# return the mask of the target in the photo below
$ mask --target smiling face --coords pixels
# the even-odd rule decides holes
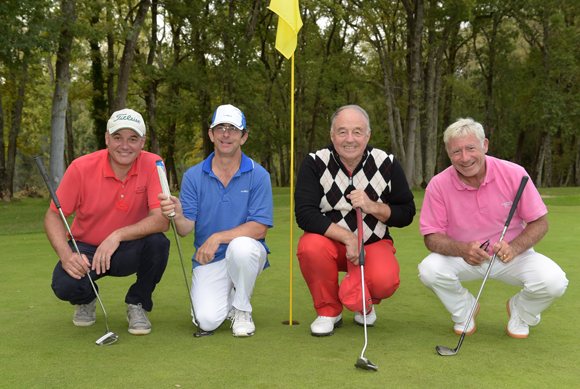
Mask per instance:
[[[370,132],[367,132],[368,124],[365,116],[361,113],[351,109],[344,109],[335,118],[332,131],[330,131],[330,135],[332,142],[344,165],[351,171],[357,166],[362,157],[370,138]]]
[[[447,152],[452,164],[458,173],[461,180],[466,184],[478,188],[484,180],[486,171],[485,164],[485,155],[488,150],[488,139],[484,140],[483,145],[475,134],[469,134],[450,139],[446,147]]]
[[[117,131],[113,134],[105,133],[105,140],[109,153],[111,165],[115,171],[116,168],[130,168],[133,162],[136,160],[144,146],[145,140],[145,136],[141,137],[134,131],[130,129],[122,129]]]
[[[209,135],[210,139],[214,144],[215,153],[220,156],[227,157],[233,157],[241,154],[241,150],[240,146],[244,144],[248,136],[247,132],[242,135],[242,131],[237,130],[233,131],[228,130],[224,131],[218,128],[222,126],[233,127],[231,124],[226,123],[216,125],[215,127],[209,130]]]

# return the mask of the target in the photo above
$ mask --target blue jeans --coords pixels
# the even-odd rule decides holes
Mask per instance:
[[[123,277],[136,273],[137,278],[135,283],[130,287],[125,299],[125,303],[137,305],[139,302],[146,311],[151,311],[153,306],[152,294],[156,286],[160,281],[165,270],[168,261],[170,242],[163,233],[156,233],[137,240],[122,242],[111,258],[109,271],[97,275],[95,270],[91,270],[90,275],[94,282],[104,276]],[[73,305],[88,304],[96,298],[88,277],[83,277],[79,280],[72,277],[62,268],[60,260],[55,267],[51,286],[56,296],[63,301],[68,301]],[[91,264],[97,247],[86,243],[77,241],[78,248],[82,254],[86,255]],[[69,240],[69,245],[75,253],[74,244]]]

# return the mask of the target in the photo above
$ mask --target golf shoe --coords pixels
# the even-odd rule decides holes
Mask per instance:
[[[479,312],[480,306],[477,302],[477,306],[473,317],[466,332],[466,335],[470,335],[474,333],[476,331],[475,318]],[[463,321],[455,324],[454,327],[454,332],[459,335],[461,335],[465,329],[465,325],[468,319],[467,319]]]
[[[319,337],[333,335],[334,331],[334,328],[342,327],[343,323],[342,318],[342,314],[335,317],[319,316],[317,318],[311,325],[311,335]]]
[[[95,313],[96,303],[96,297],[93,301],[87,304],[76,305],[75,314],[74,312],[73,321],[74,325],[83,327],[85,326],[89,326],[95,323],[96,317]]]
[[[368,327],[372,327],[375,325],[376,319],[377,318],[374,305],[371,308],[370,312],[367,313],[366,322]],[[355,324],[362,326],[364,326],[364,320],[363,313],[361,312],[356,312],[354,317],[353,320]]]
[[[137,305],[129,304],[127,307],[127,320],[129,323],[129,327],[128,332],[134,335],[145,335],[151,333],[151,324],[147,316],[146,311],[142,307],[141,302]]]
[[[228,315],[228,317],[232,322],[231,326],[232,328],[232,332],[234,337],[247,337],[251,336],[255,334],[255,326],[252,317],[251,312],[243,311],[233,308]]]
[[[516,307],[516,295],[508,300],[506,305],[507,307],[508,314],[510,317],[507,327],[507,334],[511,337],[520,339],[527,338],[529,334],[529,326],[521,318]]]

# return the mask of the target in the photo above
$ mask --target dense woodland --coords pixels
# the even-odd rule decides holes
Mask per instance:
[[[70,160],[104,147],[104,133],[109,115],[126,106],[142,113],[148,125],[146,149],[159,154],[166,160],[171,186],[177,190],[184,170],[205,158],[213,149],[207,133],[213,112],[219,104],[233,103],[245,112],[250,133],[243,151],[270,171],[274,186],[290,186],[290,98],[291,62],[274,49],[278,16],[268,9],[269,0],[1,0],[0,5],[0,191],[5,202],[27,186],[43,186],[32,157],[41,154],[56,185]],[[401,162],[412,187],[424,187],[433,176],[450,164],[441,141],[443,129],[459,117],[471,117],[483,124],[490,142],[489,154],[523,165],[537,186],[580,186],[580,2],[576,0],[299,0],[303,24],[295,54],[295,170],[308,152],[329,143],[330,115],[343,104],[359,104],[370,113],[372,133],[370,144],[392,152]]]

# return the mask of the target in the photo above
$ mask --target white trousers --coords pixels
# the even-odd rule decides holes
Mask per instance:
[[[540,313],[565,292],[568,282],[566,275],[556,263],[542,254],[535,252],[532,248],[522,253],[506,264],[496,259],[487,279],[495,279],[511,285],[524,288],[516,296],[514,302],[522,320],[531,326],[539,324],[540,318]],[[483,279],[491,261],[484,262],[481,266],[472,266],[465,262],[463,258],[459,257],[446,256],[431,252],[418,266],[420,280],[440,298],[446,309],[451,313],[453,321],[457,323],[465,321],[468,317],[475,301],[474,296],[465,289],[460,282]]]
[[[257,277],[263,269],[267,258],[267,253],[263,245],[258,241],[248,237],[238,237],[230,242],[223,260],[196,267],[193,269],[191,294],[195,311],[194,322],[196,318],[201,329],[207,331],[212,331],[219,327],[227,317],[232,306],[239,310],[246,311],[253,311],[250,302]]]

